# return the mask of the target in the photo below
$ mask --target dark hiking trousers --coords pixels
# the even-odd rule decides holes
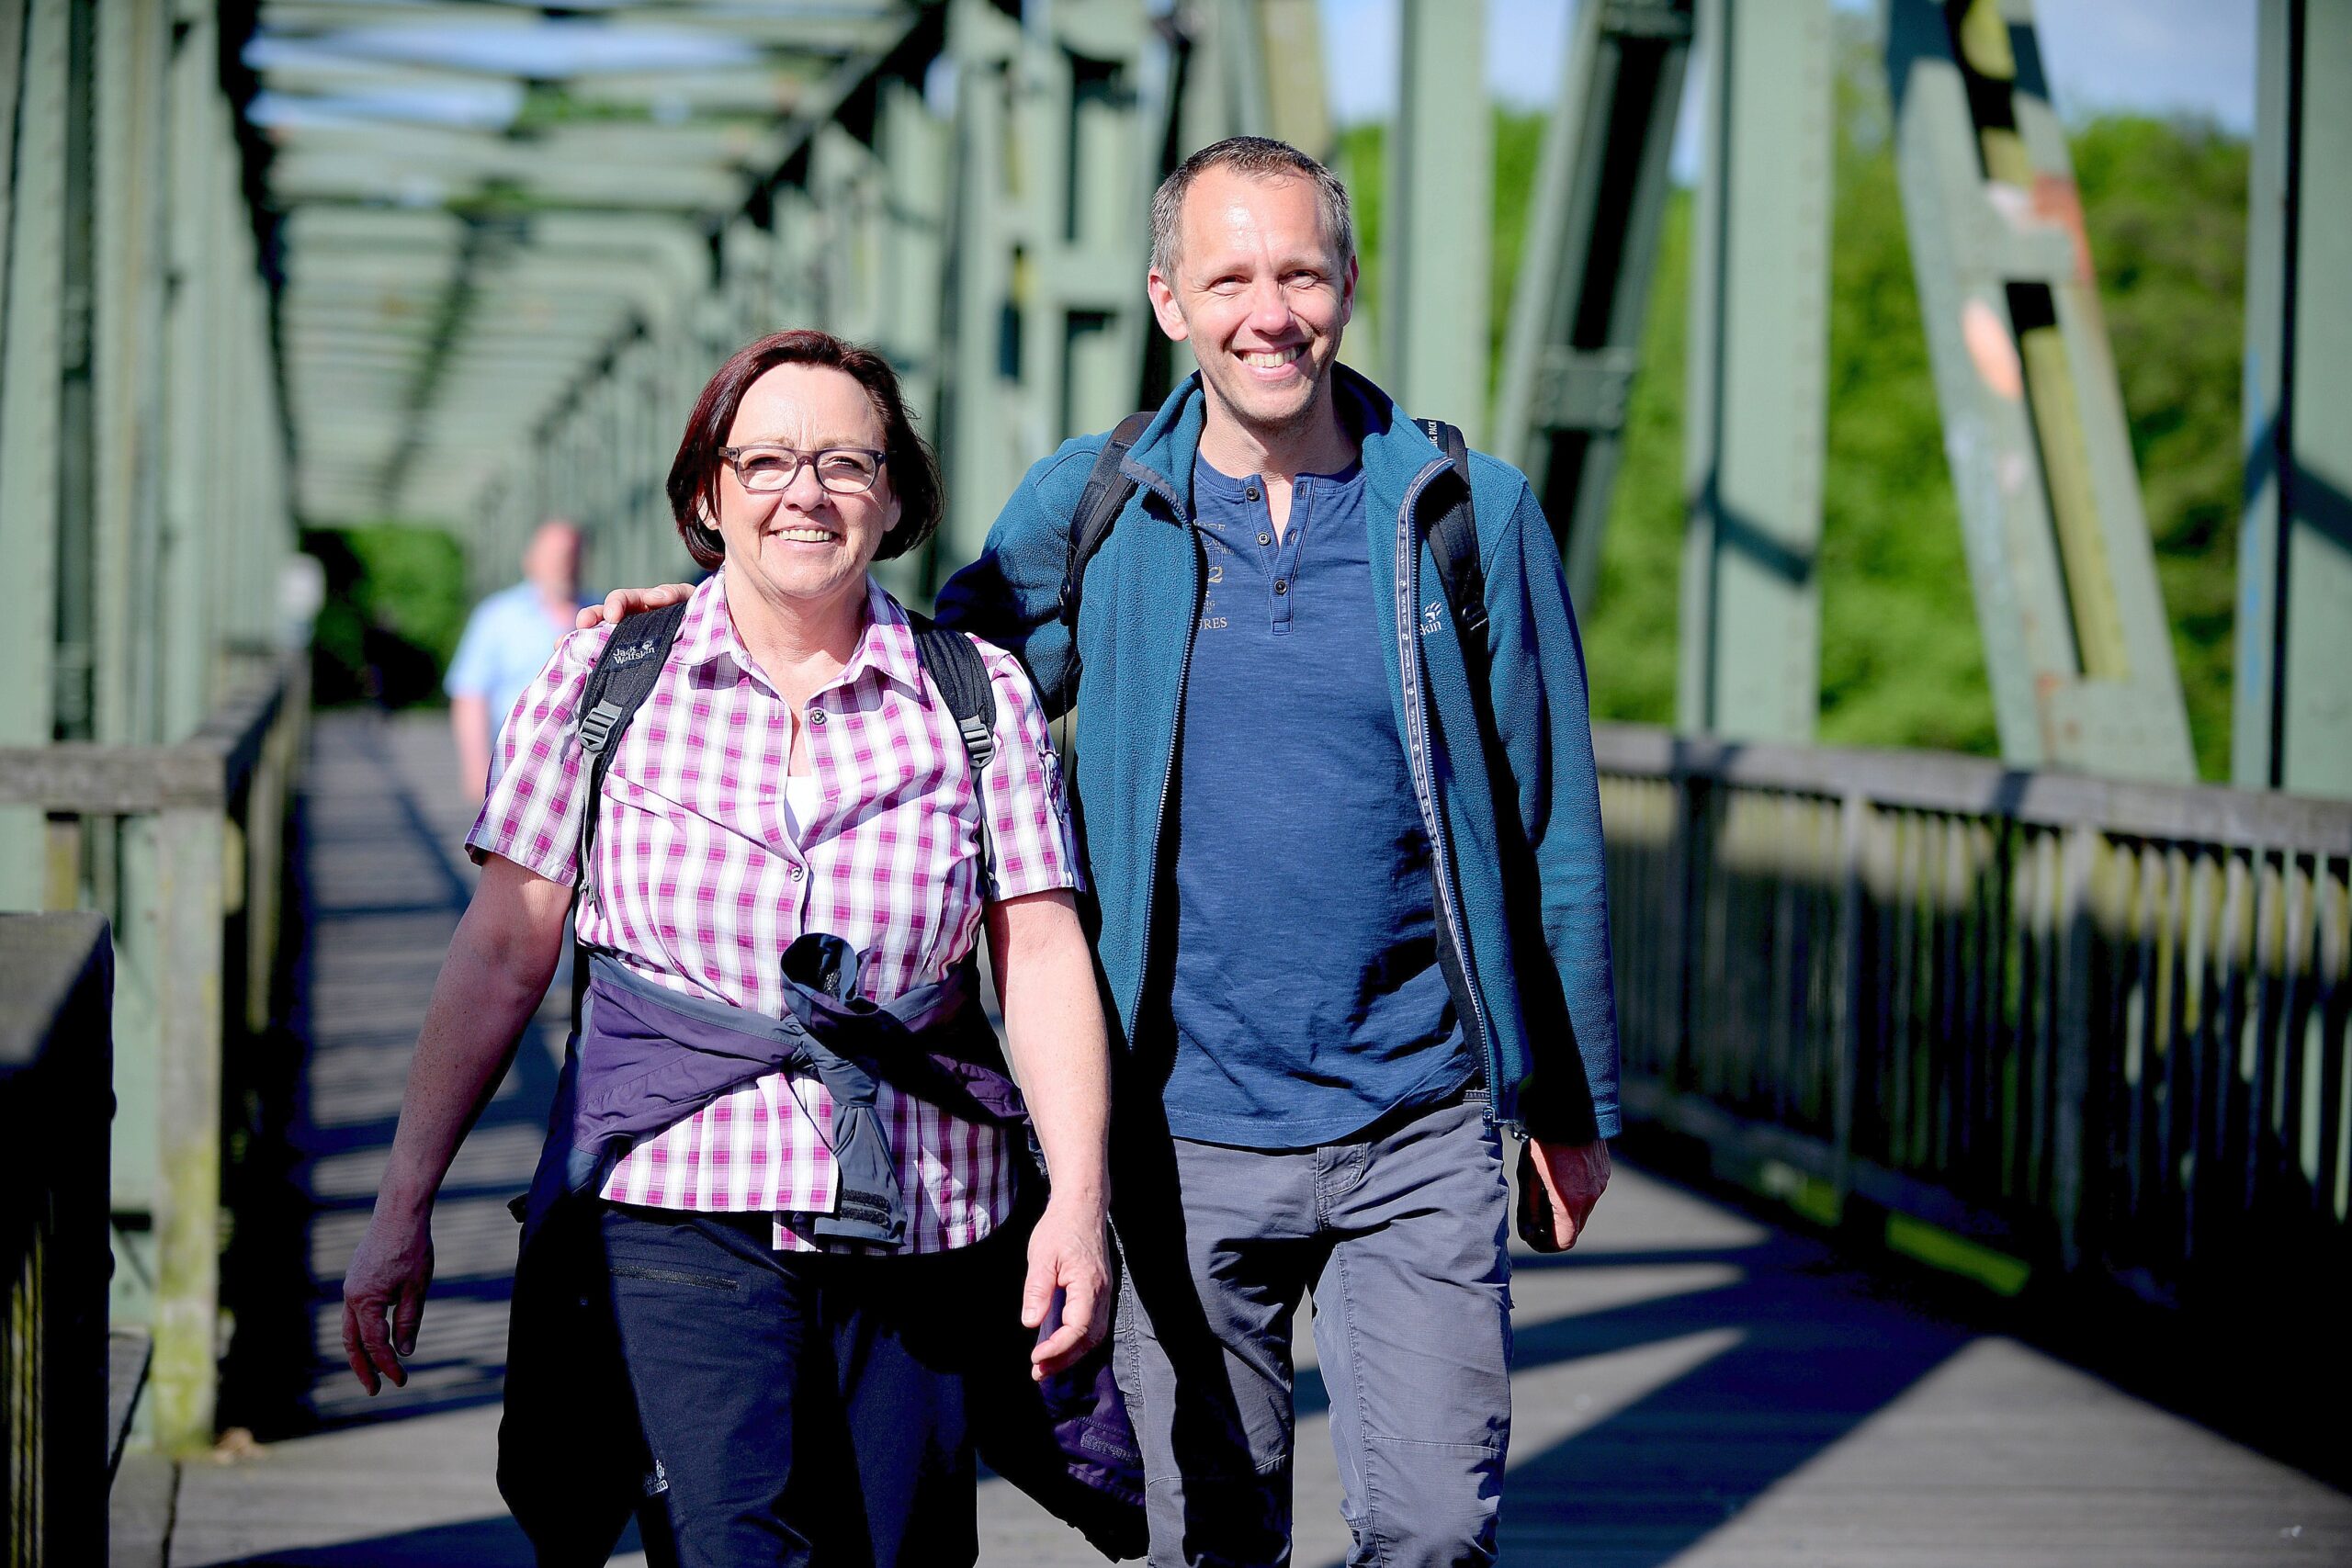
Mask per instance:
[[[997,1243],[918,1257],[855,1257],[774,1251],[770,1215],[666,1212],[606,1204],[601,1221],[620,1348],[655,1471],[654,1485],[683,1568],[969,1568],[977,1557],[976,1478],[965,1387],[974,1341],[970,1303],[1003,1294]]]

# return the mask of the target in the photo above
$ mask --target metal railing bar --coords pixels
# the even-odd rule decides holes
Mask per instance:
[[[281,710],[291,682],[288,665],[282,661],[242,682],[187,741],[158,746],[57,741],[42,747],[0,747],[0,803],[82,815],[129,815],[187,807],[224,807],[254,775],[264,744]]]
[[[2049,772],[2023,772],[1981,758],[1895,750],[1799,747],[1680,735],[1655,727],[1602,724],[1594,726],[1595,758],[1603,775],[1702,779],[1730,785],[1813,793],[1835,799],[1858,792],[1878,805],[1898,808],[2007,818],[2042,827],[2094,826],[2115,837],[2193,840],[2335,857],[2352,857],[2352,803],[2211,785],[2169,785]]]

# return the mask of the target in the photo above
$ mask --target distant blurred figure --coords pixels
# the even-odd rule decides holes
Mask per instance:
[[[463,786],[477,802],[495,780],[496,736],[523,692],[546,666],[559,639],[571,629],[581,604],[579,582],[582,536],[577,526],[564,520],[548,520],[538,526],[521,558],[523,581],[483,600],[471,614],[445,681]]]

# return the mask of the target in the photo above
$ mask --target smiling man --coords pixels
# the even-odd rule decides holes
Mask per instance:
[[[1308,1290],[1357,1562],[1405,1565],[1490,1562],[1510,1424],[1506,1131],[1529,1134],[1555,1246],[1572,1243],[1605,1185],[1619,1114],[1600,831],[1580,651],[1553,537],[1523,477],[1484,454],[1467,460],[1484,591],[1484,649],[1465,660],[1427,538],[1461,484],[1445,454],[1375,386],[1336,362],[1358,279],[1346,191],[1326,168],[1285,143],[1241,137],[1195,153],[1156,195],[1148,293],[1161,330],[1191,346],[1199,367],[1103,473],[1104,435],[1072,440],[1025,476],[977,560],[942,592],[941,616],[1022,652],[1052,704],[1075,698],[1084,724],[1077,798],[1100,907],[1099,951],[1125,1058],[1114,1144],[1114,1213],[1125,1263],[1118,1371],[1147,1458],[1153,1563],[1262,1565],[1289,1562],[1295,1315]],[[1074,592],[1064,592],[1090,481],[1131,491]],[[1477,683],[1491,705],[1492,740],[1480,745]]]

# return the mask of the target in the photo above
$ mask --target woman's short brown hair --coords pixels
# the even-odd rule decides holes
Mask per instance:
[[[676,526],[695,561],[707,570],[718,570],[724,558],[724,545],[715,526],[724,448],[745,394],[764,373],[783,364],[805,364],[837,369],[855,379],[865,389],[884,427],[885,475],[900,507],[900,519],[880,542],[876,559],[894,558],[917,547],[937,528],[943,508],[942,484],[933,453],[913,427],[894,370],[880,353],[815,329],[794,329],[769,334],[741,348],[726,361],[703,389],[689,418],[666,483]]]

